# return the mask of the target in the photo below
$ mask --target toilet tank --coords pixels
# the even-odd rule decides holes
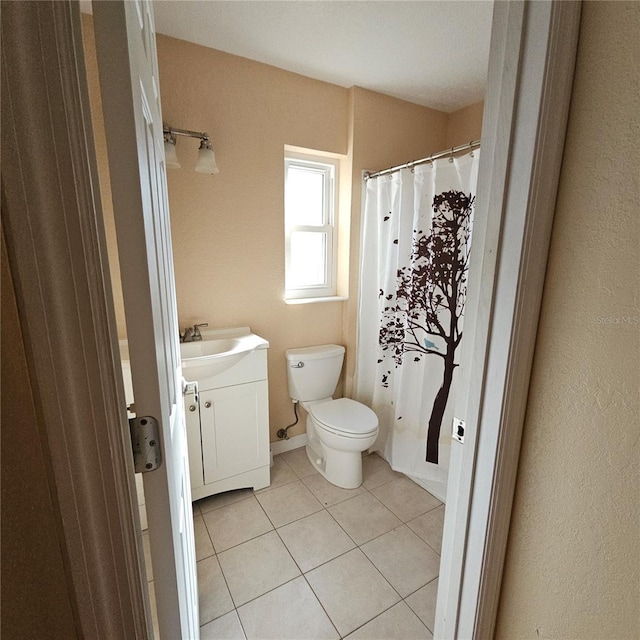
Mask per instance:
[[[302,401],[318,400],[331,397],[338,383],[344,357],[345,348],[339,345],[331,344],[286,350],[287,370],[289,394],[292,399]]]

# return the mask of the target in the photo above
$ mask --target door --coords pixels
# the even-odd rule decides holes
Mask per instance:
[[[195,551],[177,319],[160,104],[152,4],[144,0],[130,1],[99,1],[93,3],[96,43],[118,246],[136,413],[138,417],[152,416],[159,422],[162,459],[159,468],[144,474],[144,481],[159,628],[163,639],[199,638]]]

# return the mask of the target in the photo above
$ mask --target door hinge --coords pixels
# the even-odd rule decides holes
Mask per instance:
[[[453,420],[453,427],[452,438],[460,443],[464,443],[464,434],[466,425],[465,421],[455,418]]]
[[[143,416],[129,419],[130,432],[134,462],[135,473],[143,473],[155,470],[162,464],[162,456],[160,442],[159,426],[157,420],[150,416]]]

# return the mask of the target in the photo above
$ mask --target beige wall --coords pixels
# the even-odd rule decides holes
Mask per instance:
[[[381,168],[426,155],[445,147],[449,115],[358,88],[346,89],[232,55],[160,35],[157,43],[164,119],[175,127],[208,131],[212,138],[221,174],[211,177],[192,172],[198,142],[179,140],[178,151],[183,167],[168,174],[179,317],[182,326],[205,321],[215,327],[247,326],[270,341],[269,360],[270,414],[271,441],[276,441],[276,430],[292,422],[292,405],[288,396],[284,353],[287,348],[333,342],[347,346],[347,392],[355,353],[355,322],[360,201],[361,170]],[[347,204],[351,195],[350,253],[343,275],[347,274],[349,301],[288,305],[284,301],[283,153],[285,144],[345,155],[347,177],[353,176],[352,195],[347,184]],[[299,425],[290,431],[291,436],[304,432],[304,413]]]
[[[469,142],[480,139],[480,134],[482,129],[482,125],[484,102],[478,102],[449,114],[447,124],[447,131],[446,148],[450,148],[468,143]]]
[[[198,141],[178,138],[177,150],[183,168],[167,171],[179,319],[181,327],[205,321],[213,328],[245,326],[269,340],[269,388],[271,441],[276,441],[276,430],[292,422],[292,405],[288,396],[284,353],[287,348],[334,342],[347,346],[346,384],[337,391],[349,393],[354,369],[362,171],[379,169],[422,157],[446,148],[453,127],[479,138],[481,124],[474,109],[447,114],[356,87],[347,89],[177,39],[159,35],[157,44],[164,121],[175,127],[209,132],[221,173],[211,177],[194,172]],[[284,301],[283,146],[288,145],[344,155],[343,198],[348,213],[343,218],[344,259],[340,276],[349,301],[288,305]],[[88,71],[110,252],[115,255],[106,152],[90,16],[83,16]],[[126,334],[116,266],[113,270],[120,335]],[[299,425],[290,431],[291,436],[304,432],[304,414]]]
[[[212,177],[193,172],[198,145],[196,140],[179,140],[177,148],[183,167],[168,172],[168,180],[179,318],[182,326],[204,321],[214,328],[247,326],[270,342],[269,369],[271,441],[276,439],[275,432],[292,421],[293,411],[287,392],[284,352],[287,348],[327,342],[342,342],[342,303],[323,303],[307,305],[285,305],[284,298],[283,146],[287,144],[343,154],[347,152],[348,126],[348,90],[300,76],[249,60],[171,38],[159,36],[158,47],[163,116],[172,126],[209,132],[212,138],[220,173]]]
[[[640,42],[640,3],[585,2],[583,8],[577,67],[534,365],[497,628],[496,638],[633,639],[640,638],[639,588],[640,557],[638,515],[640,491],[638,462],[640,317],[639,292],[639,180],[638,143]]]

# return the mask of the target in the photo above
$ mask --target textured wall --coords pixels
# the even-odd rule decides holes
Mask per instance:
[[[640,3],[584,2],[576,74],[536,351],[498,621],[497,638],[639,639],[639,576],[640,558],[638,512],[640,494],[638,460],[640,339],[639,276],[639,166],[637,149],[640,109]]]

